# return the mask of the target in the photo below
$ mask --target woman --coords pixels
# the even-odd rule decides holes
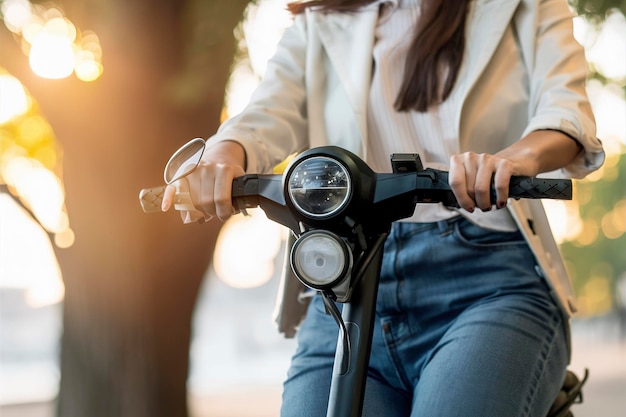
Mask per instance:
[[[570,354],[568,317],[576,309],[567,275],[539,201],[507,201],[508,180],[513,175],[582,177],[601,166],[604,156],[584,88],[586,69],[583,51],[572,37],[572,17],[565,0],[373,0],[316,0],[289,4],[295,22],[285,33],[261,83],[244,112],[225,123],[209,142],[201,167],[185,180],[197,210],[182,213],[185,221],[202,221],[215,215],[225,221],[233,212],[230,195],[231,179],[245,173],[265,173],[288,155],[312,146],[338,145],[358,154],[377,172],[391,171],[388,160],[390,153],[418,152],[426,166],[450,170],[450,183],[462,209],[450,210],[438,205],[417,205],[414,216],[394,224],[386,244],[377,305],[377,317],[363,413],[367,416],[545,416],[561,386]],[[335,321],[325,314],[320,299],[313,300],[298,334],[298,349],[293,358],[283,396],[282,416],[325,416],[337,334]],[[498,202],[492,207],[488,191],[493,176]],[[174,189],[168,188],[162,210],[170,209]]]

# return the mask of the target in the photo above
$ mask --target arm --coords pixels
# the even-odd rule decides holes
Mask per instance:
[[[600,167],[604,160],[604,153],[601,142],[597,139],[595,120],[586,91],[586,81],[588,74],[588,67],[582,46],[573,38],[573,14],[565,0],[533,0],[535,12],[528,16],[516,20],[529,76],[529,120],[522,138],[538,130],[558,130],[577,140],[581,146],[580,152],[566,164],[554,167],[567,177],[581,178]]]
[[[492,155],[468,153],[453,156],[450,163],[451,184],[462,207],[470,211],[478,207],[483,210],[491,209],[486,190],[493,174],[498,192],[498,208],[506,206],[508,179],[512,175],[525,175],[534,176],[540,173],[560,169],[562,176],[580,178],[595,170],[604,162],[604,150],[596,136],[595,122],[585,88],[587,68],[583,49],[573,37],[572,28],[572,15],[565,0],[525,0],[526,7],[520,9],[513,20],[517,33],[521,55],[528,74],[528,121],[520,140]]]
[[[516,175],[533,177],[541,173],[551,171],[565,166],[574,160],[581,150],[581,145],[570,137],[562,132],[551,130],[540,130],[532,132],[517,142],[494,155],[469,152],[455,155],[451,158],[449,182],[461,207],[471,212],[477,207],[483,210],[490,210],[492,206],[489,193],[492,177],[497,195],[497,208],[504,208],[508,197],[509,181],[511,176]]]
[[[304,16],[298,15],[291,27],[287,28],[278,45],[275,53],[268,63],[266,71],[260,84],[254,92],[249,102],[242,112],[223,123],[216,134],[207,141],[211,143],[233,140],[239,142],[246,152],[247,162],[246,171],[256,173],[268,173],[288,155],[306,148],[308,143],[308,117],[306,109],[306,91],[305,80],[307,45],[306,26]]]

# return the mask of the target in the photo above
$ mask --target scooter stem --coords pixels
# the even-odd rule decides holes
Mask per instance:
[[[344,341],[340,333],[336,351],[327,413],[327,417],[360,417],[362,413],[365,388],[371,348],[376,307],[377,293],[382,262],[384,243],[389,233],[383,233],[379,237],[372,248],[360,277],[349,302],[343,305],[342,317],[345,324],[350,345],[350,349],[344,349],[342,345]]]

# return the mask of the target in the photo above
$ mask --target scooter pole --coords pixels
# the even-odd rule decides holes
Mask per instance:
[[[339,334],[332,376],[329,400],[327,412],[327,417],[360,417],[362,413],[365,388],[371,348],[375,316],[377,293],[382,262],[384,243],[389,233],[385,232],[379,236],[365,261],[363,270],[357,278],[359,282],[355,287],[349,302],[343,304],[342,316],[347,334],[345,338]],[[346,342],[350,344],[347,349],[342,345]]]

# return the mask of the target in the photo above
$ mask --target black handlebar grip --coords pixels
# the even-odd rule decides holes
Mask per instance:
[[[514,176],[510,178],[509,197],[517,199],[523,198],[542,199],[546,198],[551,199],[572,200],[572,181],[567,179],[549,179],[533,177],[519,176]]]
[[[511,176],[509,183],[509,198],[518,199],[549,199],[572,200],[573,188],[572,181],[568,179],[561,179],[545,178],[522,176]],[[449,185],[449,173],[446,171],[442,171],[431,169],[427,169],[417,174],[420,178],[421,193],[418,197],[418,202],[442,202],[445,206],[452,207],[459,207],[458,203]],[[497,200],[496,191],[492,183],[490,192],[491,202],[495,204]],[[438,187],[433,186],[432,191],[429,191],[428,181],[434,181],[433,185],[442,184],[443,186]]]

